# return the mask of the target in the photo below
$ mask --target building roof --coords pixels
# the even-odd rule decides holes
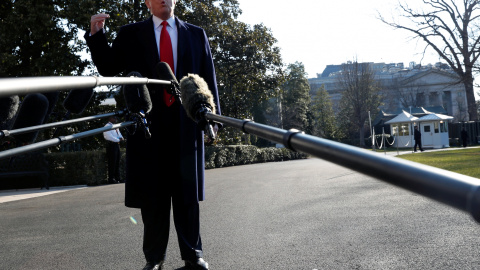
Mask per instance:
[[[428,114],[418,119],[418,122],[427,121],[431,121],[448,120],[452,120],[454,117],[446,115],[440,114]]]
[[[332,73],[334,73],[342,70],[342,65],[327,65],[322,74],[321,75],[322,78],[330,77],[328,76]]]
[[[393,111],[392,112],[380,111],[377,115],[373,121],[374,126],[378,125],[387,124],[386,122],[392,119],[403,112],[411,112],[411,115],[417,117],[422,117],[429,114],[441,114],[446,116],[447,112],[443,106],[436,106],[432,107],[426,107],[404,108]]]
[[[387,124],[402,123],[409,122],[413,122],[419,119],[419,118],[412,115],[405,111],[402,111],[402,112],[392,119],[384,123]]]

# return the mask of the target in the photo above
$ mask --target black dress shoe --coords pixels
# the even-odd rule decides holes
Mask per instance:
[[[154,268],[154,264],[150,262],[147,262],[147,263],[142,270],[152,270]]]
[[[208,270],[208,263],[201,258],[197,258],[196,260],[185,260],[185,269],[194,270]]]
[[[162,270],[163,268],[164,261],[159,262],[161,263],[155,264],[155,265],[152,270]]]
[[[147,262],[147,263],[143,269],[141,270],[162,270],[163,268],[164,261],[159,262],[161,263],[156,264],[149,262]]]

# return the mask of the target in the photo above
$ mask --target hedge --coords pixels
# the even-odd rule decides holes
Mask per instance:
[[[107,163],[105,150],[99,151],[91,151],[69,152],[43,154],[48,163],[49,177],[49,186],[87,185],[91,186],[105,184],[107,183]],[[205,168],[209,169],[257,163],[282,161],[307,158],[305,154],[294,152],[284,148],[258,148],[254,146],[211,146],[206,147],[205,160]],[[125,179],[125,150],[122,148],[121,166],[121,178]],[[27,181],[32,183],[30,187],[38,187],[38,181]],[[18,183],[16,188],[20,188]],[[26,186],[22,185],[21,188]]]
[[[86,151],[84,152],[52,153],[45,155],[49,165],[50,180],[49,180],[50,186],[83,185],[98,185],[107,183],[107,168],[106,155],[105,151]],[[284,148],[258,148],[254,146],[211,146],[206,148],[205,157],[205,169],[211,169],[232,166],[258,163],[282,161],[307,158],[306,154],[291,151]],[[125,179],[125,151],[122,149],[121,168],[121,177]]]

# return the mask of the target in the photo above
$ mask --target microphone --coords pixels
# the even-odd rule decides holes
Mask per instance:
[[[188,74],[188,76],[183,77],[180,82],[180,86],[181,96],[183,100],[182,104],[186,111],[188,117],[195,121],[201,128],[206,130],[209,136],[213,141],[215,138],[215,134],[210,122],[206,120],[206,113],[211,113],[215,114],[215,105],[213,96],[208,87],[208,85],[203,78],[195,74]]]
[[[63,107],[69,112],[67,113],[81,114],[85,109],[89,103],[94,94],[94,92],[93,88],[89,88],[85,89],[79,89],[71,90],[65,99],[63,103]]]
[[[128,111],[133,115],[137,123],[144,128],[145,136],[147,139],[151,138],[151,134],[149,130],[148,124],[145,117],[151,111],[152,107],[152,103],[148,89],[145,84],[123,84],[123,90],[124,96]],[[142,76],[139,72],[133,71],[129,73],[128,72],[127,77],[137,77],[141,78]]]
[[[182,99],[181,97],[179,84],[177,80],[168,63],[164,62],[159,62],[156,67],[158,79],[172,82],[169,86],[165,86],[169,94],[174,95],[175,99],[179,100],[180,103],[182,103]]]
[[[12,124],[13,124],[14,118],[17,113],[19,106],[19,99],[18,94],[14,96],[0,98],[0,137],[3,137],[2,130],[8,130],[10,129]]]
[[[81,114],[85,109],[89,103],[94,94],[93,88],[87,88],[83,89],[77,89],[71,90],[63,102],[63,106],[67,111],[62,120],[66,120],[70,117],[71,113],[77,114]],[[55,137],[60,133],[61,128],[57,128],[53,133],[53,137]]]
[[[54,107],[55,107],[59,97],[60,92],[58,91],[54,92],[50,92],[42,93],[47,99],[49,101],[49,105],[46,116],[45,117],[44,122],[45,124],[48,120],[50,116],[53,111]]]
[[[46,115],[49,107],[49,101],[43,94],[35,93],[33,94],[28,94],[24,99],[21,104],[19,109],[18,114],[14,122],[12,129],[18,129],[27,127],[40,125],[43,124]],[[38,131],[31,132],[22,134],[15,136],[15,139],[22,144],[29,144],[34,142],[38,134]]]

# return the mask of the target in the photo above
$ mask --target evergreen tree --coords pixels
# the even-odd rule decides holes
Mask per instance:
[[[55,75],[81,75],[88,63],[79,56],[79,52],[84,48],[77,46],[77,29],[67,20],[61,16],[63,6],[57,1],[51,0],[38,1],[34,0],[5,0],[1,2],[0,21],[0,77],[50,76]]]
[[[310,102],[310,86],[308,82],[303,63],[297,62],[289,65],[287,69],[287,82],[282,86],[283,94],[282,104],[283,108],[282,116],[283,118],[283,125],[285,129],[292,129],[292,128],[305,131],[307,127],[307,115]]]
[[[333,139],[336,137],[335,116],[334,111],[333,113],[332,103],[328,94],[323,85],[317,89],[315,95],[313,96],[310,108],[313,118],[313,130],[312,135],[323,137],[329,139]]]

